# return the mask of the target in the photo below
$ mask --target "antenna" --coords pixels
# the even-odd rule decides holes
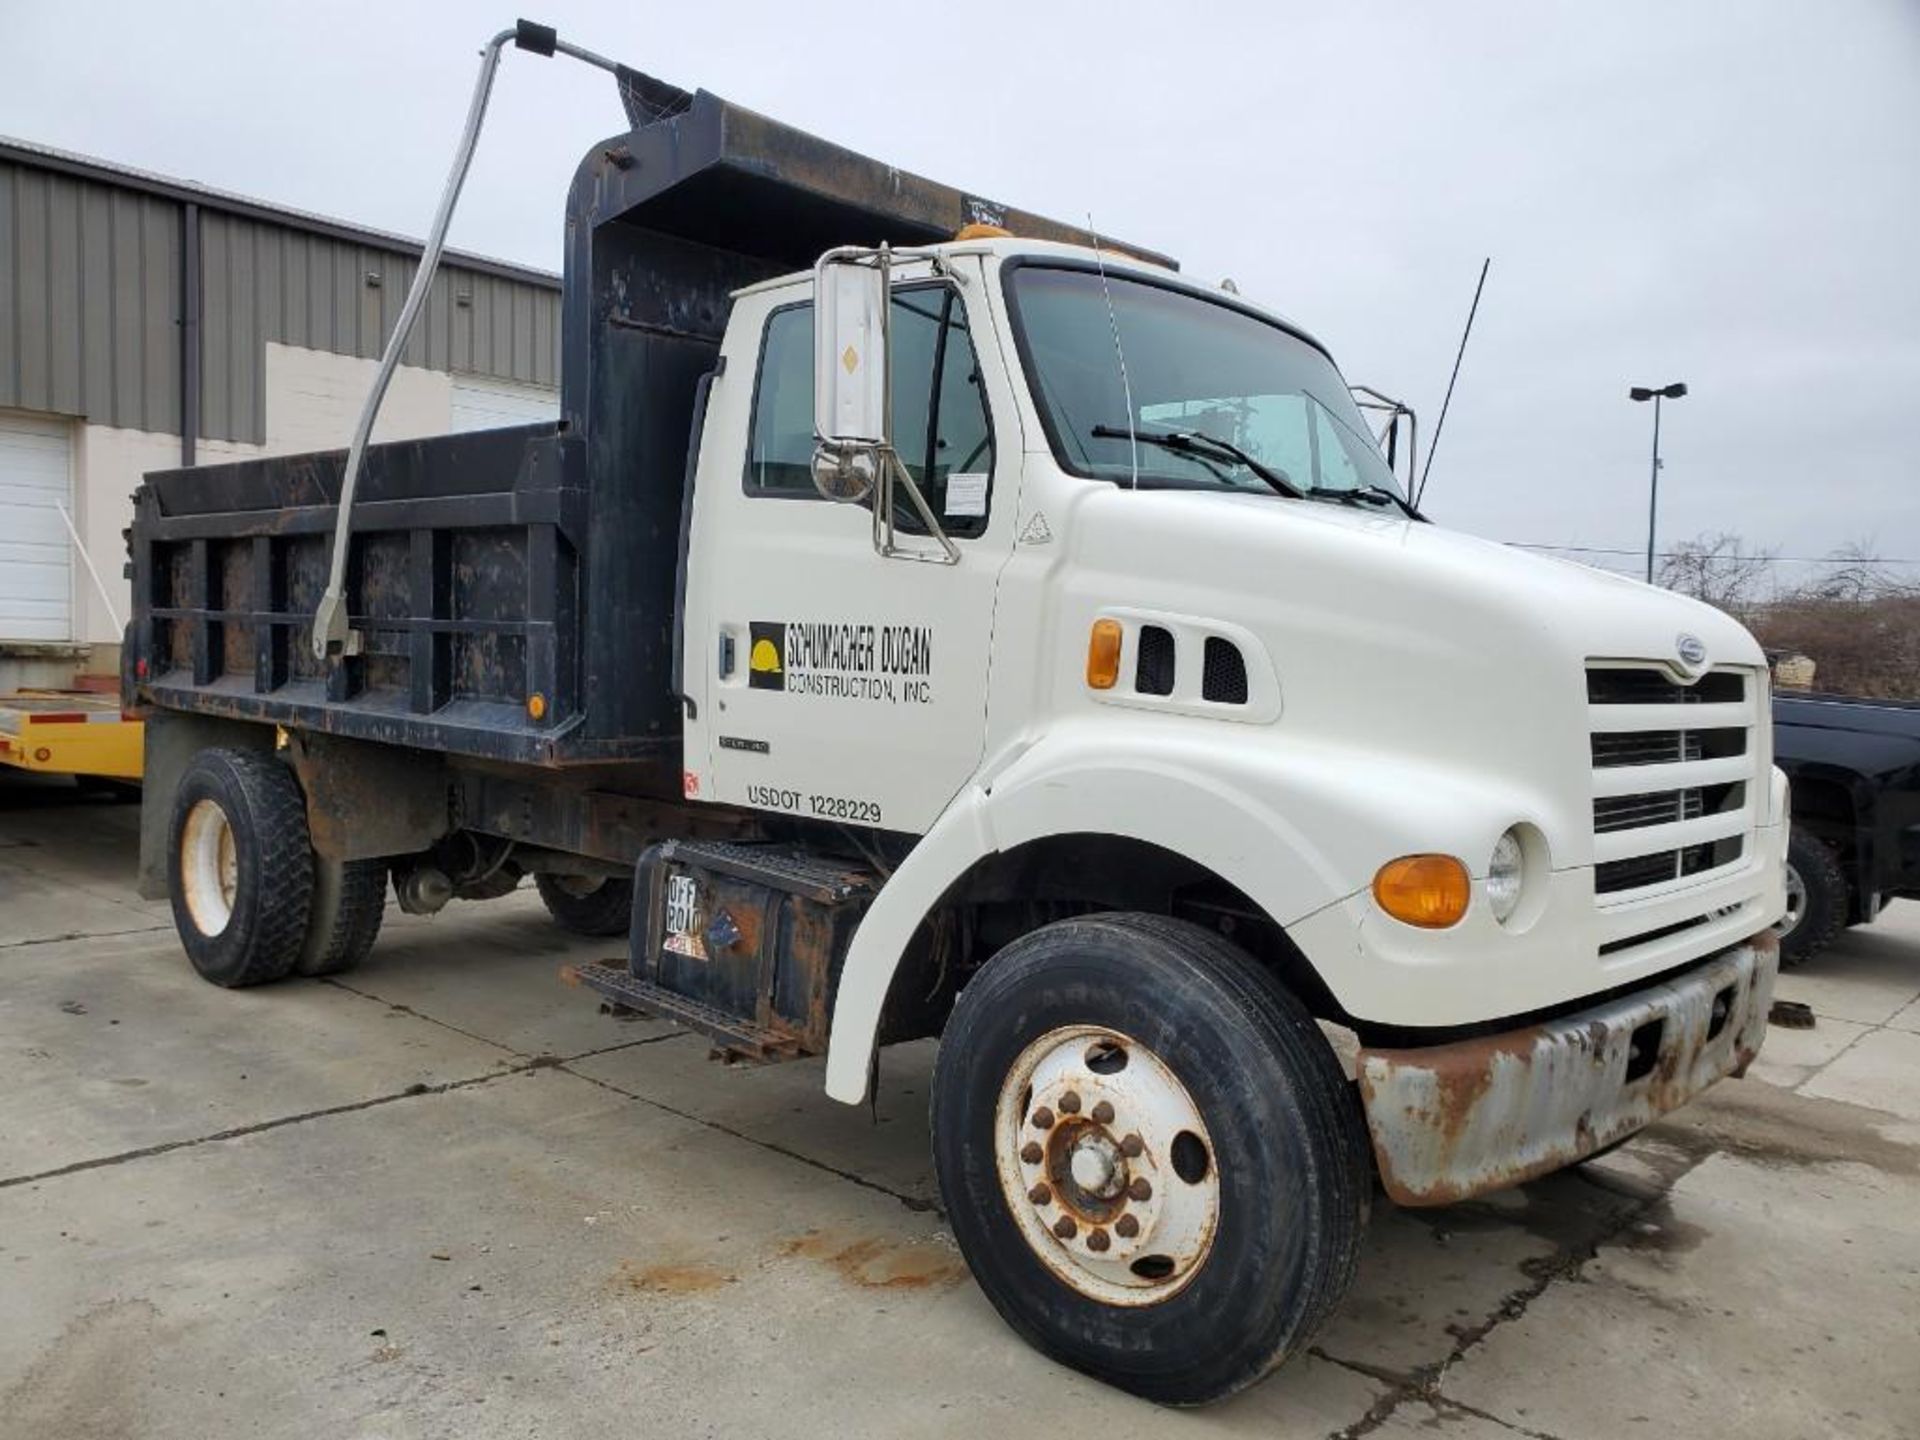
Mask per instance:
[[[1490,265],[1490,257],[1485,257],[1443,402],[1417,488],[1410,498],[1416,509],[1420,507],[1426,490],[1434,452],[1440,438],[1468,339],[1470,335]]]
[[[1087,216],[1089,240],[1094,252],[1119,367],[1126,407],[1128,434],[1130,445],[1130,488],[1137,490],[1139,470],[1138,461],[1138,443],[1135,414],[1128,372],[1097,233],[1094,229],[1092,215],[1090,211]]]

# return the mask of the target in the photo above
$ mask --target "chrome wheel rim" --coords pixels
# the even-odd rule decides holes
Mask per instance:
[[[1776,935],[1783,937],[1791,933],[1800,923],[1806,905],[1806,889],[1804,881],[1797,868],[1790,861],[1785,868],[1786,909],[1775,927]]]
[[[237,844],[227,813],[212,798],[201,798],[190,808],[180,837],[180,872],[183,897],[195,928],[210,938],[222,934],[231,921],[237,892]]]
[[[996,1168],[1006,1202],[1031,1250],[1056,1277],[1086,1297],[1112,1305],[1141,1306],[1165,1300],[1186,1286],[1204,1265],[1219,1224],[1220,1192],[1214,1145],[1197,1105],[1183,1083],[1157,1055],[1133,1038],[1103,1027],[1071,1026],[1052,1031],[1029,1044],[1011,1066],[1001,1087],[994,1120]]]

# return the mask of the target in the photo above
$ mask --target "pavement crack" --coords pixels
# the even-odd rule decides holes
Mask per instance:
[[[207,1145],[243,1138],[321,1119],[368,1110],[411,1099],[442,1094],[481,1085],[540,1068],[531,1062],[476,1076],[435,1084],[412,1084],[399,1091],[230,1128],[196,1137],[161,1143],[111,1155],[84,1160],[30,1174],[0,1178],[0,1190],[19,1187]]]
[[[1677,1182],[1704,1160],[1704,1155],[1666,1181],[1663,1186],[1636,1194],[1577,1245],[1559,1247],[1552,1254],[1521,1263],[1528,1282],[1512,1290],[1476,1325],[1455,1330],[1455,1343],[1443,1358],[1405,1374],[1334,1356],[1312,1346],[1308,1353],[1391,1386],[1355,1423],[1332,1433],[1329,1440],[1359,1440],[1380,1428],[1402,1405],[1415,1401],[1445,1412],[1449,1410],[1478,1416],[1535,1440],[1556,1440],[1544,1432],[1531,1430],[1448,1397],[1440,1391],[1447,1372],[1482,1343],[1497,1328],[1522,1317],[1536,1300],[1558,1281],[1577,1278],[1598,1252],[1643,1219],[1650,1210],[1667,1199]],[[1608,1193],[1624,1193],[1609,1186]]]
[[[552,1059],[547,1062],[561,1067],[578,1061],[648,1045],[689,1038],[693,1032],[676,1029],[666,1033],[648,1036]]]
[[[676,1029],[664,1034],[652,1035],[565,1055],[548,1052],[527,1052],[507,1043],[436,1017],[408,1004],[392,1001],[333,977],[320,977],[322,983],[383,1006],[393,1012],[415,1018],[475,1041],[503,1051],[526,1063],[526,1068],[551,1068],[600,1055],[612,1053],[662,1041],[682,1038],[690,1032]]]
[[[386,1007],[391,1011],[416,1018],[467,1038],[503,1051],[520,1059],[530,1061],[538,1058],[507,1044],[433,1016],[404,1003],[390,1001],[371,992],[360,989],[335,977],[321,977],[321,983]]]
[[[74,932],[24,939],[0,944],[0,950],[7,950],[82,940],[113,938],[166,931],[175,928],[169,924],[154,925],[101,932]]]
[[[556,1067],[568,1074],[622,1096],[731,1138],[768,1151],[857,1186],[892,1198],[910,1211],[931,1214],[944,1219],[944,1213],[936,1202],[882,1184],[852,1171],[842,1169],[776,1143],[747,1134],[734,1128],[601,1079],[570,1069],[564,1063]]]

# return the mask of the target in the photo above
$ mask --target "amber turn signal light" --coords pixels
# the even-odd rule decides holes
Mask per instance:
[[[1372,888],[1375,900],[1386,913],[1402,922],[1421,928],[1445,928],[1458,922],[1466,913],[1470,900],[1470,878],[1466,866],[1454,856],[1423,854],[1397,858],[1382,867],[1375,876]]]
[[[1085,679],[1090,688],[1101,690],[1111,689],[1116,683],[1119,671],[1123,631],[1119,622],[1109,618],[1103,618],[1095,621],[1091,629]]]
[[[547,702],[543,693],[534,692],[526,699],[526,709],[530,718],[536,722],[544,719],[547,709]]]

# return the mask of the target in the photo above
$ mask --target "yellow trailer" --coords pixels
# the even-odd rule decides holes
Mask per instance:
[[[0,763],[26,770],[136,782],[142,778],[144,725],[139,719],[123,716],[118,695],[73,691],[33,690],[0,696]]]

